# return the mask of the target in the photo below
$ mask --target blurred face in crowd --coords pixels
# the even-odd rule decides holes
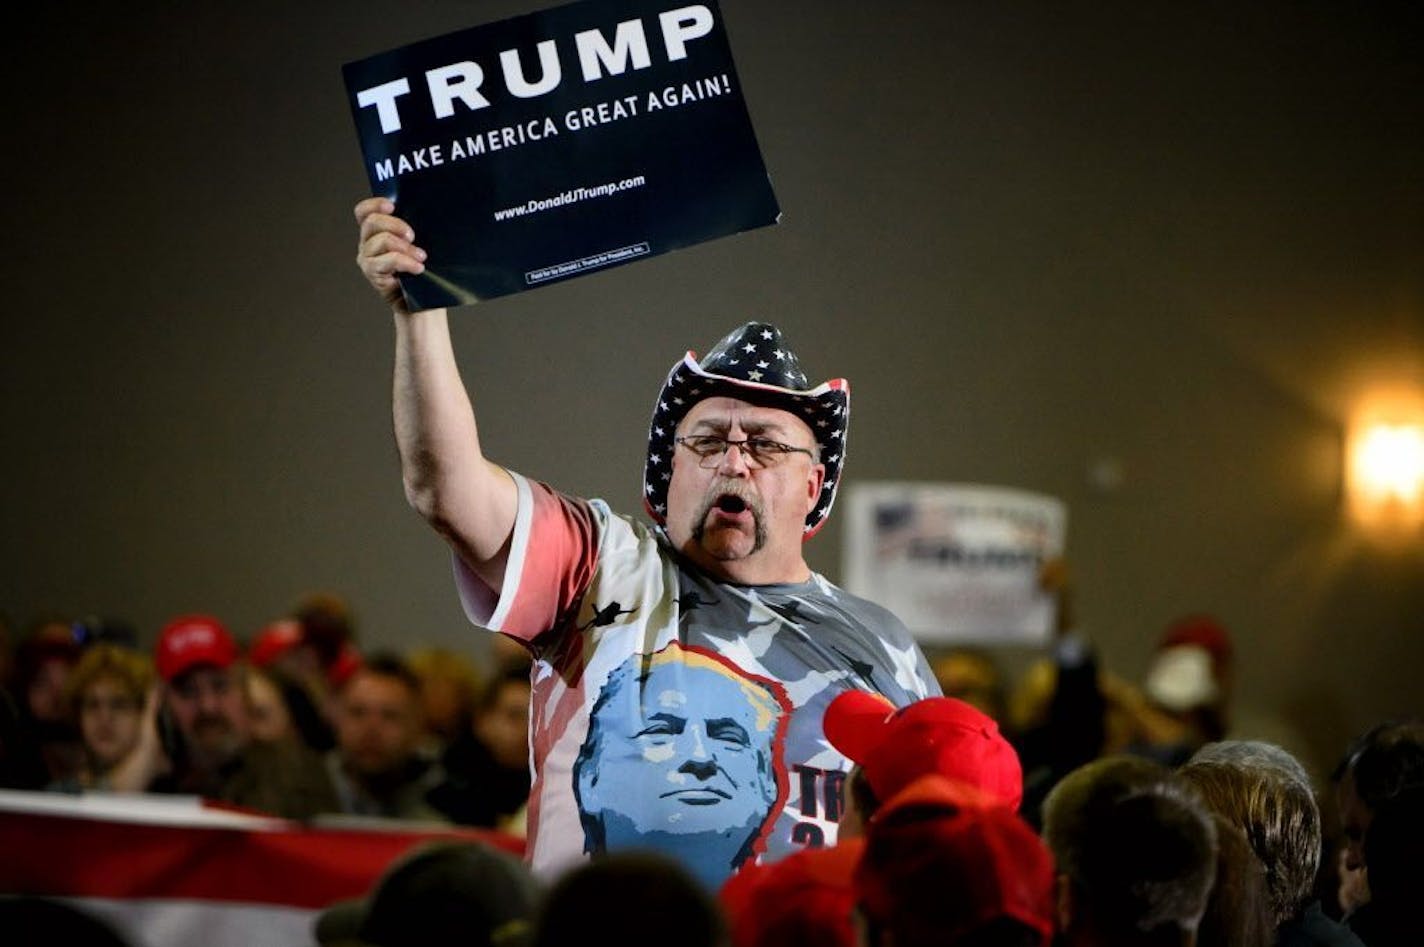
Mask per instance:
[[[422,702],[425,725],[431,733],[443,739],[454,737],[468,705],[468,700],[458,681],[452,678],[433,674],[422,675]]]
[[[208,665],[201,665],[178,676],[167,687],[167,702],[178,729],[184,738],[195,765],[202,767],[218,765],[236,756],[249,739],[250,729],[241,671],[236,665],[224,668]]]
[[[479,711],[473,723],[475,736],[490,750],[491,754],[500,765],[510,768],[528,767],[528,741],[529,707],[531,690],[527,681],[504,680],[491,685],[498,688],[490,706]]]
[[[1364,868],[1363,840],[1372,820],[1372,813],[1358,795],[1352,773],[1347,772],[1337,785],[1337,799],[1344,842],[1343,868],[1355,871]]]
[[[405,765],[417,752],[423,729],[419,707],[419,695],[399,678],[363,670],[355,673],[340,693],[336,707],[336,732],[338,747],[346,770],[359,777],[372,777],[394,772]]]
[[[246,678],[248,711],[250,719],[250,729],[253,739],[268,742],[277,742],[295,736],[295,728],[285,700],[278,685],[264,673],[249,673]]]
[[[1341,907],[1347,913],[1351,913],[1370,901],[1363,849],[1364,837],[1372,821],[1372,812],[1358,795],[1352,772],[1347,771],[1338,783],[1336,789],[1336,798],[1342,833],[1342,842],[1337,854],[1339,879],[1337,897]]]
[[[67,711],[64,695],[65,684],[72,667],[66,660],[50,659],[41,663],[29,685],[26,695],[29,710],[35,720],[43,722],[57,722],[65,719]]]
[[[124,758],[137,743],[141,724],[141,701],[129,691],[122,682],[112,677],[98,677],[85,688],[78,702],[80,732],[85,747],[97,769],[107,770]]]

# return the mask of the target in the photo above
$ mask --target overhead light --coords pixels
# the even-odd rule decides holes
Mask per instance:
[[[1424,425],[1413,423],[1370,423],[1357,428],[1350,440],[1347,477],[1349,505],[1353,518],[1362,525],[1389,527],[1411,527],[1424,524]]]

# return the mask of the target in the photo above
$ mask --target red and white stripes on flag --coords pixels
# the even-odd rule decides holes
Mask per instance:
[[[421,841],[452,838],[486,842],[522,855],[524,839],[498,832],[395,823],[310,826],[232,809],[189,797],[86,795],[0,791],[0,892],[63,898],[109,921],[136,947],[252,947],[313,947],[312,925],[318,912],[335,901],[365,895],[390,862]]]

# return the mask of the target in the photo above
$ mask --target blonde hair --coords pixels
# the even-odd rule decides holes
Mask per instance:
[[[467,656],[452,649],[434,646],[417,648],[408,652],[405,659],[407,666],[423,681],[427,679],[445,680],[455,684],[467,707],[471,707],[486,685],[485,675],[479,666]]]
[[[141,706],[155,679],[153,663],[148,656],[131,648],[109,643],[95,643],[84,650],[79,661],[66,680],[64,696],[66,705],[76,717],[84,692],[96,682],[102,679],[114,680],[122,686],[128,695]]]
[[[782,717],[787,716],[787,709],[778,699],[778,695],[766,682],[753,679],[728,664],[725,660],[697,649],[685,648],[680,641],[675,640],[661,650],[645,657],[640,672],[643,676],[664,665],[677,665],[715,672],[738,686],[749,705],[755,712],[755,726],[763,733],[774,728]]]

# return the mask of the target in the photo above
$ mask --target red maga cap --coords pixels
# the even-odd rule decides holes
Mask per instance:
[[[271,665],[303,640],[303,625],[295,618],[282,618],[271,622],[259,631],[250,644],[248,651],[248,661],[256,667],[267,667]]]
[[[828,707],[823,720],[824,733],[832,746],[863,769],[870,786],[880,800],[885,801],[919,777],[935,773],[974,786],[1015,811],[1023,797],[1023,771],[1018,755],[992,718],[966,702],[949,696],[921,699],[898,710],[881,695],[852,690],[836,697]]]
[[[161,631],[155,647],[155,662],[158,673],[165,682],[169,682],[198,665],[208,665],[223,669],[232,665],[238,659],[238,648],[232,636],[216,618],[201,614],[191,614],[178,617],[169,622]]]
[[[851,917],[855,898],[853,875],[865,841],[857,838],[828,847],[803,849],[767,864],[747,865],[725,882],[717,894],[731,925],[733,947],[855,947],[855,932]]]

